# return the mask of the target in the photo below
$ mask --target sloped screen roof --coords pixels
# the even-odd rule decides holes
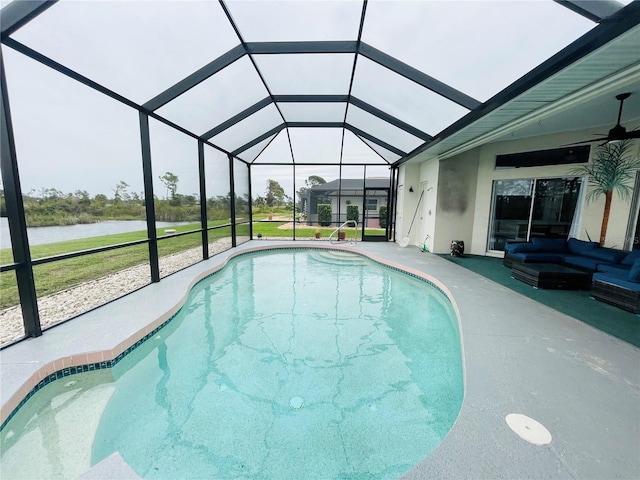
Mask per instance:
[[[551,0],[534,2],[346,1],[98,2],[62,0],[2,39],[5,44],[33,57],[41,54],[51,63],[58,63],[158,117],[181,127],[249,164],[390,164],[402,158],[595,26],[594,22]]]

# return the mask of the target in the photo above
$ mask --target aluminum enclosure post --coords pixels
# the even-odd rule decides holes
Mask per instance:
[[[235,189],[234,166],[234,161],[232,155],[228,155],[229,162],[230,194],[229,193],[230,201],[230,210],[231,226],[232,244],[232,248],[237,246],[236,234],[237,235],[236,223],[235,200]]]
[[[202,240],[202,248],[203,260],[209,259],[208,240],[208,231],[207,208],[206,188],[204,142],[201,140],[198,141],[198,154],[199,176],[200,211],[201,218]]]
[[[25,335],[29,337],[36,337],[42,334],[37,303],[37,298],[27,233],[27,228],[21,189],[9,103],[7,85],[2,54],[0,49],[1,102],[0,165],[10,232],[15,267],[17,285],[23,318]]]
[[[142,160],[146,214],[149,255],[151,281],[155,283],[160,281],[157,235],[155,219],[155,208],[153,188],[153,180],[151,156],[150,141],[149,118],[147,114],[139,112],[140,126],[140,133],[142,153]]]

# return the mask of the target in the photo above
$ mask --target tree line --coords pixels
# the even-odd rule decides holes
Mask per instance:
[[[144,194],[129,190],[131,186],[124,181],[120,181],[111,189],[113,193],[111,198],[104,194],[91,195],[85,190],[78,190],[69,193],[53,188],[44,188],[28,191],[22,197],[28,227],[84,224],[110,220],[146,220],[146,205]],[[167,188],[164,198],[154,197],[155,212],[157,221],[177,222],[200,221],[200,198],[197,194],[185,195],[177,193],[179,177],[169,172],[159,178]],[[231,194],[226,195],[213,196],[207,199],[207,220],[219,220],[230,219]],[[0,188],[0,216],[7,217],[6,204],[4,190]],[[236,210],[240,212],[247,210],[248,198],[236,198]]]
[[[254,198],[252,205],[258,212],[267,210],[274,207],[279,207],[294,208],[294,199],[285,193],[284,188],[276,181],[272,179],[268,179],[266,183],[266,188],[264,197],[259,195]],[[308,192],[312,187],[326,183],[325,179],[316,175],[311,175],[305,180],[305,184],[296,191],[297,200],[295,206],[298,213],[304,212]]]
[[[128,183],[122,180],[111,188],[112,196],[101,194],[91,195],[85,190],[66,192],[53,188],[43,188],[25,193],[22,198],[28,226],[54,226],[92,223],[109,220],[145,220],[146,216],[144,193],[132,191]],[[185,195],[178,193],[179,176],[167,171],[164,175],[158,177],[165,187],[164,198],[154,197],[156,220],[170,222],[200,221],[200,199],[198,194]],[[287,195],[281,185],[276,180],[268,179],[264,196],[257,195],[253,202],[253,206],[258,213],[280,207],[293,208],[293,199]],[[230,219],[231,193],[207,198],[207,220],[219,220]],[[303,210],[303,205],[308,189],[318,184],[327,183],[320,176],[310,176],[305,182],[305,186],[296,191],[298,198],[297,207],[299,212]],[[236,216],[248,217],[249,195],[235,197]],[[4,190],[0,188],[0,216],[7,217]]]

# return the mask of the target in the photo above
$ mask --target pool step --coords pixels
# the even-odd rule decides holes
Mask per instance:
[[[323,251],[319,252],[316,252],[311,258],[320,262],[333,265],[345,265],[352,266],[356,265],[358,266],[366,264],[366,259],[359,255],[348,252],[338,251]]]

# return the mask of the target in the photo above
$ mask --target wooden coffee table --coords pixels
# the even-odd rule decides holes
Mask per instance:
[[[518,263],[513,265],[512,273],[513,278],[538,288],[555,289],[585,289],[590,287],[591,279],[591,274],[587,272],[556,264],[534,263]]]

